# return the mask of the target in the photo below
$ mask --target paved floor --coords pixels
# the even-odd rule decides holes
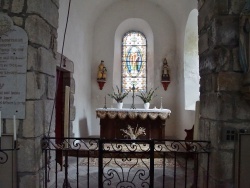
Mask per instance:
[[[144,168],[120,168],[106,167],[104,170],[103,183],[103,187],[107,188],[120,187],[118,188],[125,187],[133,188],[146,187],[150,186],[147,184],[143,184],[141,180],[146,178],[144,177],[148,177],[148,169]],[[173,166],[165,168],[165,178],[163,175],[163,168],[155,168],[154,173],[154,188],[176,187],[177,188],[181,187],[185,187],[185,176],[186,178],[186,187],[192,187],[193,179],[192,161],[190,161],[185,175],[185,170],[180,166],[177,167],[175,171]],[[98,188],[98,167],[89,167],[89,177],[88,174],[88,170],[87,166],[79,166],[78,171],[78,188]],[[68,180],[71,188],[77,187],[77,169],[75,164],[71,163],[69,167],[68,174]],[[57,187],[55,183],[48,187],[53,188],[58,187],[62,188],[65,180],[65,172],[60,170],[57,174]],[[176,183],[174,187],[174,179]]]

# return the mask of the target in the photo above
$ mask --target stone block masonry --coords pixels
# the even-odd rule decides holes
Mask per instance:
[[[49,131],[54,131],[55,122],[55,116],[51,116],[52,107],[55,92],[56,66],[57,61],[55,55],[57,51],[56,46],[57,46],[56,42],[59,12],[58,14],[59,0],[2,0],[0,3],[0,12],[5,13],[12,18],[14,24],[24,29],[28,36],[29,45],[28,48],[27,81],[26,98],[26,116],[24,120],[18,120],[18,140],[20,145],[20,149],[18,152],[18,187],[22,188],[33,187],[31,188],[42,187],[43,183],[42,170],[44,166],[44,161],[40,143],[42,136],[48,133],[50,122],[50,118],[52,118],[52,127]],[[4,120],[5,129],[5,133],[12,133],[12,130],[7,127],[9,125],[8,121]]]
[[[249,124],[250,114],[249,116],[250,106],[243,98],[241,92],[243,81],[243,72],[239,64],[239,28],[240,14],[246,1],[242,0],[222,0],[218,1],[210,0],[199,0],[199,37],[200,73],[201,78],[200,99],[200,106],[201,112],[199,131],[200,139],[211,141],[212,148],[210,160],[209,183],[209,187],[235,187],[235,180],[234,176],[235,172],[234,160],[235,148],[237,134],[242,128],[246,129],[250,128]],[[227,130],[231,130],[235,131],[234,140],[226,139]],[[206,167],[201,165],[200,170],[204,176]]]

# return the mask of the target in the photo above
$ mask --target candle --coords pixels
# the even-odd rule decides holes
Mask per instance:
[[[2,131],[2,124],[1,111],[0,112],[0,139],[1,137],[2,133],[1,135]]]
[[[15,142],[16,140],[16,117],[14,114],[13,119],[13,136]]]
[[[70,103],[69,99],[70,97],[70,88],[71,87],[67,86],[65,88],[65,94],[64,109],[64,138],[70,137],[69,136],[69,124],[70,118],[69,120],[70,105],[69,107]],[[66,142],[67,142],[65,146],[67,149],[69,146],[69,139],[67,139]]]

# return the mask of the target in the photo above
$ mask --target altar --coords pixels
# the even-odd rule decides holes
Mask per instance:
[[[138,139],[165,139],[165,122],[167,118],[169,118],[171,111],[168,109],[132,109],[126,108],[122,109],[112,108],[100,108],[96,109],[96,117],[100,119],[100,139],[123,139],[130,138],[121,130],[128,130],[128,126],[130,126],[134,132],[140,128],[145,129],[145,134],[138,136],[137,140]]]

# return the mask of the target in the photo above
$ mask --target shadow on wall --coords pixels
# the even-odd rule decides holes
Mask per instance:
[[[87,120],[85,117],[83,120],[82,118],[79,122],[79,137],[88,137],[89,135],[89,133],[87,124]]]

